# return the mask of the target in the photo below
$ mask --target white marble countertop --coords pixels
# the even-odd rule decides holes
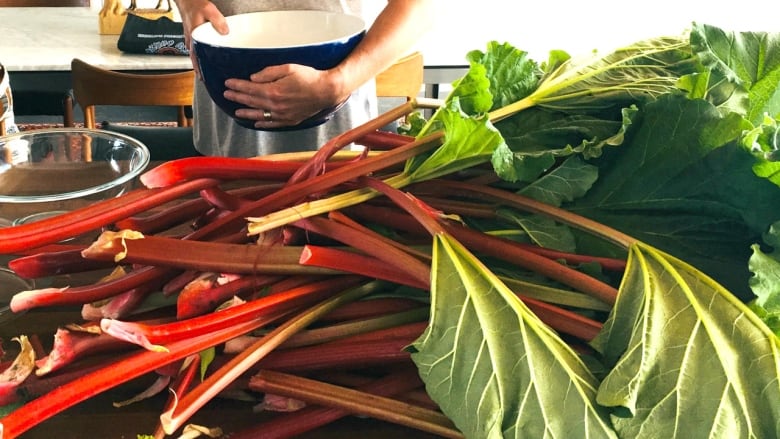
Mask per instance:
[[[101,67],[114,70],[171,70],[188,69],[193,66],[187,56],[125,54],[116,47],[118,35],[99,35],[98,30],[98,13],[88,7],[37,7],[23,8],[5,7],[0,9],[0,21],[2,28],[0,35],[0,62],[9,72],[22,71],[69,71],[71,60],[77,58]]]
[[[72,58],[79,58],[94,65],[111,70],[179,70],[192,68],[190,60],[185,56],[129,54],[121,52],[117,47],[118,35],[99,35],[98,30],[98,10],[86,7],[0,7],[0,21],[3,29],[0,33],[0,63],[10,72],[44,73],[55,72],[69,73]],[[460,77],[465,71],[465,49],[452,52],[452,56],[436,48],[439,43],[434,38],[420,47],[426,60],[426,82],[431,84],[448,83]]]

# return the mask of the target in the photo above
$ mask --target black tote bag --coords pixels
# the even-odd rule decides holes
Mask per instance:
[[[132,2],[127,14],[126,20],[118,39],[117,46],[122,52],[140,54],[181,55],[190,55],[184,40],[182,23],[175,21],[163,14],[168,11],[160,9],[160,15],[144,13],[136,13],[135,2]]]

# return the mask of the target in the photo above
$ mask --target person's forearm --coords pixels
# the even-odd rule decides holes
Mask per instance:
[[[361,42],[344,62],[334,69],[334,73],[338,76],[342,89],[342,94],[347,95],[371,79],[391,65],[398,59],[412,49],[424,33],[430,29],[435,11],[435,0],[389,0],[387,5],[377,18]]]

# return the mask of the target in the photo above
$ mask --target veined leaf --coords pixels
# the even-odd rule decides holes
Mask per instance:
[[[779,340],[743,303],[714,281],[686,263],[645,244],[637,243],[631,246],[626,272],[615,307],[602,332],[592,343],[606,357],[608,368],[615,363],[599,388],[597,401],[604,406],[619,407],[611,419],[621,438],[774,438],[780,430],[780,345]]]
[[[744,298],[748,274],[745,262],[749,255],[749,248],[778,216],[777,206],[780,201],[780,192],[774,184],[756,177],[752,169],[754,157],[732,142],[752,126],[738,114],[724,115],[713,105],[703,100],[692,100],[676,95],[666,95],[644,106],[627,134],[625,143],[618,148],[607,149],[601,159],[590,162],[599,166],[599,178],[585,196],[574,201],[568,208],[579,214],[628,233],[646,243],[681,258],[714,278],[732,292]]]
[[[437,110],[435,118],[446,126],[446,138],[444,144],[428,156],[411,158],[405,166],[405,173],[414,181],[428,180],[489,161],[494,150],[503,143],[503,139],[499,133],[486,117],[476,118],[470,118],[460,111],[459,103],[456,99],[448,105]]]
[[[758,244],[752,245],[753,253],[749,261],[750,270],[753,274],[750,280],[750,286],[757,298],[756,300],[761,307],[771,313],[780,314],[780,291],[776,288],[780,283],[780,221],[773,224],[764,236],[764,242],[773,248],[773,253],[764,253]]]
[[[598,382],[580,358],[549,328],[538,319],[503,283],[461,245],[446,235],[435,235],[433,252],[432,309],[429,327],[414,344],[412,356],[431,396],[465,436],[482,439],[495,438],[616,438],[603,409],[595,405],[595,393]]]
[[[555,220],[538,215],[520,215],[516,211],[508,209],[498,209],[497,213],[500,217],[517,225],[518,228],[523,231],[530,241],[542,247],[547,248],[570,252],[576,252],[576,247],[574,236],[569,227],[558,223]]]
[[[776,87],[780,79],[780,34],[763,32],[729,32],[713,26],[694,24],[690,39],[692,48],[705,66],[712,70],[720,87],[732,84],[739,87],[728,91],[733,95],[725,105],[729,109],[743,115],[755,124],[759,124],[765,113],[775,116],[780,112],[780,88]],[[721,77],[725,81],[718,81]]]
[[[560,206],[566,202],[570,202],[584,195],[598,177],[597,167],[585,163],[579,156],[573,156],[566,159],[559,165],[544,176],[523,187],[518,193],[553,206]],[[522,214],[515,210],[499,208],[496,213],[502,218],[517,225],[528,237],[531,241],[543,247],[572,252],[576,251],[575,239],[569,227],[562,225],[551,218],[538,215]]]
[[[477,65],[484,65],[486,77],[491,78],[490,85],[491,105],[486,109],[482,106],[479,112],[483,112],[508,105],[527,96],[535,90],[542,72],[536,62],[529,58],[527,52],[518,49],[507,43],[500,44],[494,40],[488,43],[486,53],[476,50],[469,52],[467,56],[472,66]],[[461,82],[455,82],[455,89]],[[469,114],[478,114],[474,112],[465,111]],[[454,93],[460,93],[454,89]]]

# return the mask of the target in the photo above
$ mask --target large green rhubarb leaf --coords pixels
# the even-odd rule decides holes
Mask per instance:
[[[682,261],[642,243],[631,246],[626,272],[615,307],[601,334],[592,343],[604,356],[610,369],[598,391],[598,404],[617,408],[611,420],[621,438],[775,438],[780,428],[780,356],[778,338],[740,301],[713,280]]]
[[[467,437],[482,439],[495,438],[616,438],[604,409],[595,405],[595,393],[598,382],[580,358],[549,328],[538,319],[504,284],[459,243],[446,235],[438,235],[434,238],[431,318],[428,329],[411,347],[413,358],[431,396]]]
[[[711,69],[716,80],[724,77],[728,83],[737,85],[747,96],[747,100],[739,90],[731,90],[732,95],[726,105],[729,109],[743,115],[754,124],[760,124],[765,114],[776,116],[780,110],[780,89],[777,85],[780,80],[780,32],[733,32],[724,30],[714,26],[694,23],[690,38],[692,48],[705,66]],[[718,86],[722,86],[724,81],[720,81]]]

